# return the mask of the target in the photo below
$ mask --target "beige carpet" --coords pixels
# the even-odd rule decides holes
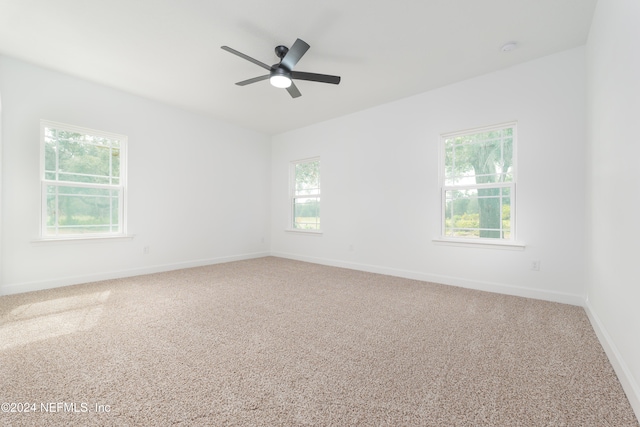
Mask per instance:
[[[638,426],[638,422],[582,308],[268,257],[258,259],[10,296],[0,297],[0,401],[10,403],[20,413],[0,412],[0,425],[237,426]]]

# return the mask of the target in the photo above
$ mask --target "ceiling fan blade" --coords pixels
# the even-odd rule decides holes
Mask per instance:
[[[295,85],[292,81],[291,86],[290,85],[287,89],[292,98],[296,98],[301,96],[301,94],[299,90],[296,85]]]
[[[239,82],[236,83],[236,85],[243,86],[257,82],[269,79],[270,75],[263,75],[265,76],[261,76],[249,79]]]
[[[307,43],[300,39],[297,39],[287,53],[282,59],[280,63],[284,66],[289,70],[292,70],[293,68],[307,51],[310,47]]]
[[[268,70],[271,70],[271,67],[264,63],[246,55],[238,51],[227,46],[221,46],[222,49],[240,57]]]
[[[340,83],[341,77],[337,76],[321,74],[311,73],[306,72],[292,71],[291,75],[293,79],[312,81],[325,83],[336,84],[336,85]]]

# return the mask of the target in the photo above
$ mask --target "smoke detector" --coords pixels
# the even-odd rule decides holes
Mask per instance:
[[[503,44],[501,48],[501,51],[504,52],[509,52],[515,50],[517,47],[517,43],[515,42],[508,42],[504,44]]]

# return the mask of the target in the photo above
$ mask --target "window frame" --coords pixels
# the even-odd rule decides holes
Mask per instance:
[[[288,211],[289,213],[286,231],[309,234],[322,235],[322,223],[321,219],[318,229],[311,229],[295,228],[295,203],[297,198],[308,198],[312,197],[318,199],[318,205],[321,206],[322,192],[322,186],[321,182],[322,178],[321,167],[321,160],[320,156],[313,157],[296,160],[289,162],[289,184]],[[313,162],[318,162],[319,177],[318,188],[318,194],[310,195],[296,195],[296,166],[302,163],[311,163]]]
[[[476,245],[487,245],[493,247],[505,247],[524,248],[524,243],[517,241],[517,174],[518,170],[517,163],[517,147],[518,135],[517,120],[498,124],[445,133],[441,134],[439,140],[439,177],[441,218],[440,223],[440,236],[432,240],[436,242],[475,246]],[[511,181],[505,182],[462,184],[446,184],[446,140],[452,138],[497,130],[507,128],[513,128],[512,138]],[[510,223],[509,238],[503,238],[451,236],[446,234],[446,204],[448,191],[487,189],[499,189],[508,188],[510,201]]]
[[[127,173],[128,137],[125,135],[104,131],[48,120],[40,119],[40,184],[41,188],[40,231],[40,241],[90,240],[95,239],[110,239],[128,237],[127,230]],[[50,180],[46,178],[46,128],[50,128],[92,136],[119,140],[119,158],[120,162],[118,184],[89,183],[73,181]],[[57,232],[53,234],[48,232],[47,217],[47,186],[118,190],[118,231],[61,234]]]

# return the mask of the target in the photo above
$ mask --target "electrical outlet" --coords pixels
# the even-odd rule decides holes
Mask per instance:
[[[150,253],[150,247],[148,246],[144,246],[143,250],[143,254],[145,254],[146,255]]]
[[[540,271],[540,260],[533,260],[532,262],[531,260],[531,265],[530,269],[534,271]]]

